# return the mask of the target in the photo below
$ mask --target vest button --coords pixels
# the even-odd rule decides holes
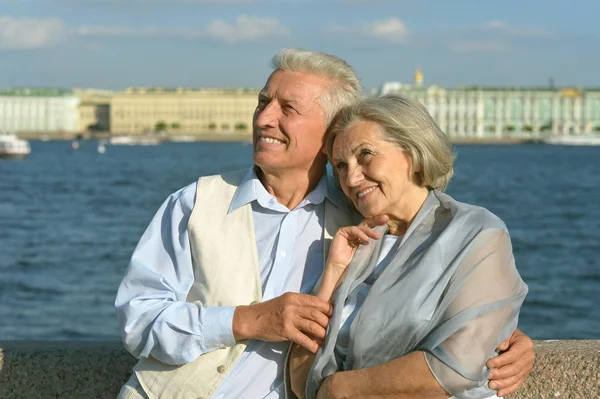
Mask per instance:
[[[223,365],[221,365],[217,367],[217,372],[220,374],[225,374],[226,370],[226,367]]]

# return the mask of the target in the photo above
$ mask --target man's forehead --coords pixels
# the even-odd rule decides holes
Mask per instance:
[[[277,96],[290,101],[301,101],[305,99],[312,100],[316,97],[320,96],[327,84],[324,78],[306,73],[277,70],[271,74],[271,75],[259,94],[269,97]]]

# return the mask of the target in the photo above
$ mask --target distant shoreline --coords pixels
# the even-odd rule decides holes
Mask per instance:
[[[249,134],[200,134],[197,135],[159,136],[150,136],[166,142],[252,142],[252,136]],[[29,140],[51,141],[72,140],[107,140],[112,136],[109,134],[99,134],[95,135],[70,133],[55,133],[51,134],[45,133],[18,133],[19,137]],[[522,138],[501,138],[489,137],[485,138],[469,137],[450,137],[449,141],[453,144],[503,145],[513,145],[531,143],[537,143],[536,139]],[[130,135],[133,137],[147,137],[142,135]]]

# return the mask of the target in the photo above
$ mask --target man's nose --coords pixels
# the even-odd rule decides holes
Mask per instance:
[[[256,125],[260,128],[272,127],[276,127],[278,123],[277,123],[279,112],[279,108],[276,102],[272,101],[265,106],[262,110],[258,109],[256,117]]]

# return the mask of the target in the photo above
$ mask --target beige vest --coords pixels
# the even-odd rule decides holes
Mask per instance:
[[[247,305],[261,300],[262,292],[251,205],[247,204],[228,214],[229,207],[234,194],[246,171],[242,170],[219,175],[200,178],[198,182],[195,202],[188,226],[195,280],[186,301],[209,306],[230,306]],[[181,366],[167,365],[153,358],[142,358],[134,368],[137,378],[150,399],[164,398],[187,399],[210,398],[226,375],[245,350],[246,342],[242,341],[233,346],[205,353],[192,362]],[[325,254],[327,254],[331,239],[339,227],[355,222],[354,215],[341,210],[325,199]]]

